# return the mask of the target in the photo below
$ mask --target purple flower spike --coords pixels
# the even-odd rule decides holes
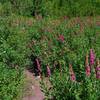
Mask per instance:
[[[51,75],[51,71],[48,65],[47,66],[47,76],[50,77]]]
[[[100,79],[100,75],[95,77],[98,79]]]
[[[96,78],[99,79],[100,79],[100,63],[98,58],[97,62],[96,73]]]
[[[97,75],[100,75],[100,71],[99,72],[98,70]]]
[[[74,73],[70,75],[71,82],[72,81],[76,81],[76,78]]]
[[[62,35],[61,34],[58,38],[59,41],[64,42],[64,36]]]
[[[96,78],[99,79],[100,79],[100,74],[99,70],[96,74]]]
[[[37,67],[38,71],[41,72],[41,67],[38,59],[36,59]]]
[[[72,81],[76,81],[76,77],[71,64],[69,64],[70,77],[71,82]]]
[[[90,66],[86,66],[86,76],[90,76],[91,72]]]
[[[93,50],[94,49],[90,49],[90,65],[93,65],[95,60],[95,56]]]
[[[97,66],[96,69],[96,71],[100,71],[100,66]]]

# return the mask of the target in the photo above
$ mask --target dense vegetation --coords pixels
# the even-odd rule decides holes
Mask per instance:
[[[46,88],[46,84],[45,84],[44,80],[41,82],[43,90],[48,99],[61,100],[70,100],[68,99],[77,100],[100,100],[100,64],[98,59],[100,59],[100,16],[99,18],[100,12],[100,1],[98,0],[58,0],[0,0],[0,100],[12,100],[20,98],[24,82],[24,77],[23,72],[25,68],[32,68],[36,67],[36,72],[44,78],[44,76],[48,76],[51,85],[50,89]],[[91,67],[90,51],[93,50],[93,57],[92,56],[93,63]],[[94,71],[97,66],[98,70]],[[92,69],[87,69],[87,66]],[[96,75],[99,73],[98,77]],[[86,62],[85,60],[86,57]]]
[[[28,38],[26,34],[25,36],[25,33],[19,32],[17,27],[16,30],[12,27],[11,28],[10,20],[11,22],[10,18],[1,18],[0,21],[0,26],[1,24],[0,31],[0,99],[5,100],[12,100],[12,99],[17,97],[20,93],[19,91],[21,88],[21,86],[23,82],[23,72],[22,74],[23,66],[24,68],[29,61],[27,55],[28,55],[28,51],[27,46],[26,48]]]
[[[100,13],[100,0],[83,0],[85,1],[81,0],[0,0],[0,10],[2,14],[4,13],[6,15],[10,15],[8,14],[14,13],[22,15],[32,16],[33,14],[33,16],[37,14],[39,14],[43,16],[56,16],[54,15],[59,16],[66,15],[70,17],[73,16],[85,16],[89,15],[87,16],[99,15]]]

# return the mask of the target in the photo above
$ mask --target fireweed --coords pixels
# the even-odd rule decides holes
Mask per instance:
[[[96,78],[99,79],[100,79],[100,63],[98,58],[97,62],[96,71]]]
[[[94,74],[94,73],[91,72],[91,68],[89,62],[89,56],[87,53],[85,61],[85,70],[86,76],[84,76],[85,78],[81,80],[83,81],[80,82],[76,81],[76,77],[73,69],[72,64],[69,64],[69,76],[68,75],[68,70],[66,69],[67,70],[62,72],[62,77],[61,75],[58,70],[57,72],[56,70],[56,73],[55,73],[51,76],[50,81],[52,85],[53,86],[49,89],[51,90],[47,89],[45,91],[48,95],[49,96],[47,97],[52,96],[52,99],[54,96],[54,100],[63,100],[64,97],[64,100],[71,100],[69,99],[78,100],[98,100],[99,96],[97,95],[99,95],[98,90],[99,92],[99,83],[97,79],[96,81],[96,78],[98,79],[100,79],[100,64],[98,59],[97,66],[95,69],[96,71],[95,70],[96,74],[95,72],[96,76],[96,77],[95,79]],[[51,74],[51,72],[49,67],[47,64],[47,72],[48,78]],[[96,63],[94,61],[94,57],[92,60],[92,58],[94,55],[93,56],[91,51],[91,56],[92,56],[91,58],[92,64]],[[91,75],[91,77],[89,78],[86,77],[90,77],[89,76]],[[69,81],[69,77],[70,77],[70,80],[72,81]],[[46,83],[45,85],[47,85]],[[48,100],[50,99],[46,99]]]
[[[72,81],[76,81],[75,73],[74,72],[71,64],[69,64],[70,77],[71,82]]]
[[[90,49],[90,64],[91,66],[94,65],[95,59],[95,57],[93,49]]]
[[[88,60],[88,53],[86,56],[85,66],[86,68],[86,76],[90,76],[91,72],[91,71]]]
[[[38,74],[41,75],[41,66],[39,61],[37,57],[36,59],[36,61],[38,72]]]
[[[58,40],[62,42],[64,42],[64,36],[63,35],[59,35]]]

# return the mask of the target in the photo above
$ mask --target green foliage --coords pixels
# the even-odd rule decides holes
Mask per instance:
[[[10,18],[12,19],[14,18],[12,17],[9,18],[1,18],[0,21],[0,26],[1,24],[0,31],[0,73],[1,71],[0,76],[0,99],[3,100],[13,100],[17,98],[17,97],[21,95],[21,91],[23,87],[22,86],[24,81],[23,72],[23,68],[24,68],[28,65],[30,60],[28,59],[29,53],[29,49],[27,48],[28,40],[29,42],[27,34],[22,32],[19,32],[19,29],[18,31],[16,26],[16,29],[12,28],[11,25],[12,23],[10,19]]]
[[[63,72],[62,74],[57,71],[51,76],[49,80],[51,84],[49,89],[47,86],[46,88],[47,84],[46,85],[45,80],[42,80],[41,84],[42,90],[45,94],[46,98],[46,100],[52,100],[50,99],[57,100],[70,100],[68,99],[75,100],[97,100],[100,98],[99,94],[100,96],[99,90],[100,92],[100,83],[99,85],[100,81],[99,80],[95,80],[97,79],[93,76],[96,76],[92,74],[92,76],[91,77],[87,77],[84,75],[83,75],[84,77],[82,81],[80,82],[74,82],[70,80],[69,75],[68,69],[66,68]]]
[[[32,45],[33,51],[33,55],[39,58],[40,58],[41,62],[42,65],[46,65],[49,64],[53,70],[54,68],[54,62],[60,63],[60,61],[64,61],[65,64],[71,63],[75,65],[74,68],[75,66],[76,71],[80,72],[79,71],[79,69],[83,70],[80,66],[84,64],[84,57],[86,54],[90,49],[91,48],[95,49],[96,56],[99,58],[100,54],[99,53],[100,48],[99,47],[100,40],[96,36],[96,31],[95,27],[91,27],[93,28],[86,26],[82,26],[85,27],[83,32],[79,32],[79,31],[81,28],[81,26],[77,27],[74,25],[70,28],[66,28],[68,27],[66,26],[70,24],[66,22],[59,22],[55,21],[55,23],[52,21],[51,20],[47,22],[47,20],[43,20],[45,21],[39,21],[39,23],[36,22],[34,27],[33,25],[34,34],[31,34],[32,40],[33,42],[34,40],[34,45]],[[62,42],[59,40],[59,36],[62,35],[64,36],[64,42]],[[77,65],[80,68],[78,69],[77,70]],[[55,24],[59,23],[58,24],[58,25]],[[47,26],[49,27],[44,27]],[[42,26],[42,30],[41,28]]]
[[[87,53],[89,53],[90,48],[92,48],[95,50],[95,54],[97,58],[100,58],[100,52],[99,54],[100,46],[99,48],[100,39],[99,41],[100,36],[97,37],[97,29],[95,28],[95,24],[91,25],[91,26],[86,25],[85,21],[81,17],[76,24],[73,24],[73,25],[69,27],[70,22],[69,24],[68,20],[61,20],[61,21],[49,19],[49,20],[44,19],[42,20],[38,20],[33,27],[34,32],[31,37],[32,37],[32,41],[34,41],[34,43],[32,46],[33,50],[33,54],[41,60],[42,73],[45,74],[46,74],[46,65],[49,65],[51,69],[52,74],[50,78],[51,86],[51,88],[48,88],[48,85],[44,83],[46,82],[41,82],[42,89],[46,96],[47,100],[53,99],[56,100],[70,100],[68,99],[77,100],[97,100],[100,98],[99,95],[100,88],[99,87],[100,81],[96,79],[95,75],[91,76],[90,78],[86,77],[85,72],[85,57]],[[71,82],[69,78],[69,74],[68,65],[70,63],[72,63],[76,76],[76,82]],[[64,41],[60,41],[59,38],[60,34],[64,36]],[[81,22],[85,23],[85,25],[83,23],[81,26],[80,21],[80,19],[81,19]],[[95,19],[94,23],[97,21]],[[83,31],[82,29],[83,27]]]
[[[11,0],[12,6],[13,9],[14,7],[13,12],[16,12],[17,14],[29,16],[31,15],[33,10],[34,10],[34,7],[33,0],[20,0],[22,1],[18,0],[13,0],[15,1]]]
[[[70,99],[75,100],[80,100],[80,98],[90,100],[94,99],[98,99],[99,93],[99,83],[96,79],[92,78],[88,79],[84,77],[84,58],[87,52],[92,48],[95,50],[96,57],[100,59],[100,44],[99,25],[96,26],[96,20],[92,19],[95,22],[86,23],[86,19],[78,17],[77,22],[73,21],[72,22],[67,18],[52,19],[51,16],[62,16],[66,15],[70,17],[73,16],[87,16],[98,15],[100,14],[99,1],[95,2],[91,0],[76,0],[62,0],[7,0],[1,0],[0,3],[0,40],[0,72],[1,70],[0,77],[0,99],[8,100],[12,100],[16,98],[20,94],[19,90],[23,81],[23,70],[26,66],[31,65],[34,60],[30,61],[30,56],[32,55],[35,57],[39,58],[41,62],[42,74],[46,74],[46,65],[49,65],[51,70],[52,75],[50,81],[52,84],[53,88],[50,90],[47,89],[45,92],[48,97],[54,97],[55,100],[65,100]],[[74,71],[75,71],[77,79],[77,83],[73,83],[69,80],[68,67],[68,63],[72,63]],[[33,15],[37,14],[36,15],[40,14],[44,16],[50,16],[43,19],[36,19],[24,17]],[[17,16],[13,14],[24,15],[24,16]],[[64,39],[60,40],[60,36],[63,36]],[[61,72],[63,73],[61,77]],[[95,86],[95,88],[91,88]]]
[[[21,90],[23,82],[24,79],[22,78],[24,78],[22,73],[21,70],[11,69],[8,68],[8,66],[1,62],[0,63],[0,73],[1,71],[0,76],[0,99],[5,100],[11,100],[15,99],[22,94],[20,94],[21,92]]]
[[[11,15],[12,11],[12,6],[10,2],[6,2],[3,4],[0,3],[0,16],[7,16]]]
[[[100,14],[99,9],[100,11],[100,1],[98,0],[99,1],[91,0],[83,0],[85,1],[81,0],[47,0],[49,1],[45,0],[2,0],[4,1],[0,0],[3,12],[6,12],[7,15],[7,12],[17,13],[18,14],[27,16],[36,15],[40,14],[44,16],[62,16],[66,15],[70,17],[73,16],[87,16],[87,15],[89,16],[98,15]]]

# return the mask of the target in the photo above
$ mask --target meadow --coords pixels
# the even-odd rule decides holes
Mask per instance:
[[[41,89],[45,95],[45,100],[100,100],[100,15],[99,8],[100,10],[99,4],[100,4],[99,0],[96,2],[86,2],[90,0],[84,0],[84,3],[79,0],[75,3],[75,0],[71,0],[74,2],[63,0],[49,0],[46,3],[45,0],[39,0],[42,2],[36,2],[37,0],[32,3],[32,0],[29,0],[27,5],[27,0],[19,0],[14,2],[11,0],[4,0],[6,1],[1,0],[0,3],[0,100],[20,100],[23,90],[25,82],[24,69],[33,69],[36,75],[41,77]],[[46,77],[50,83],[49,87],[45,82]],[[65,5],[66,1],[68,4],[68,6]],[[24,7],[21,6],[24,4]]]

